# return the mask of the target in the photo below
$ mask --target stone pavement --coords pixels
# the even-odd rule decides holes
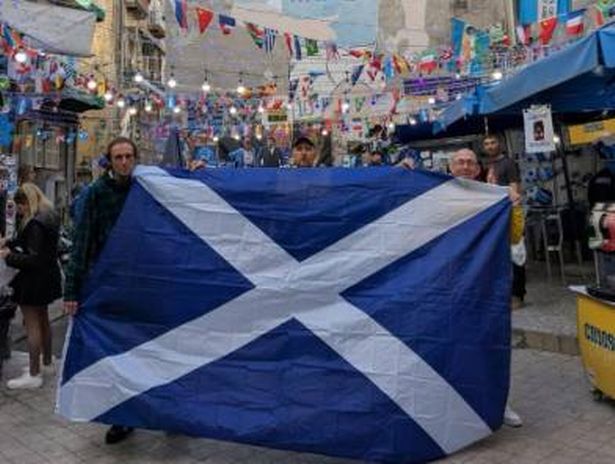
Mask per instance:
[[[615,462],[615,404],[610,402],[594,403],[578,357],[528,350],[515,349],[513,359],[512,404],[525,420],[525,426],[519,429],[504,428],[485,441],[441,462],[445,464],[465,463],[484,464],[499,463],[534,464],[607,464]],[[10,392],[2,385],[0,389],[0,464],[73,463],[102,464],[158,463],[262,464],[339,464],[357,462],[312,455],[273,450],[210,440],[167,435],[163,433],[140,431],[124,443],[110,447],[102,444],[105,427],[95,424],[72,424],[53,414],[55,386],[50,380],[42,391],[26,392]],[[26,363],[26,356],[14,356],[8,367],[7,377],[14,374]]]

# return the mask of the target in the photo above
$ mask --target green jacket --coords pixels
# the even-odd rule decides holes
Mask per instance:
[[[100,254],[122,210],[130,188],[130,183],[120,184],[109,174],[105,174],[88,187],[82,212],[79,216],[79,221],[75,226],[75,231],[73,239],[73,250],[65,273],[66,277],[64,292],[64,301],[79,301],[83,284],[87,276]]]

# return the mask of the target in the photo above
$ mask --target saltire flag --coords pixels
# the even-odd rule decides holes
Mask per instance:
[[[600,26],[604,25],[611,17],[615,16],[615,1],[611,0],[601,0],[595,5],[596,11],[596,25]]]
[[[518,5],[519,23],[523,25],[528,25],[541,22],[542,21],[563,14],[568,13],[570,9],[570,0],[519,0]]]
[[[568,13],[566,17],[566,31],[567,35],[573,36],[577,36],[583,34],[584,30],[584,24],[586,9],[584,8]]]
[[[220,14],[219,17],[219,26],[224,36],[225,35],[230,35],[235,27],[236,26],[236,22],[235,18]]]
[[[278,33],[275,29],[265,28],[264,31],[264,42],[263,44],[265,52],[269,53],[273,53],[275,46]]]
[[[197,21],[200,33],[203,34],[207,30],[210,25],[212,21],[214,16],[214,12],[200,7],[196,7],[195,10],[197,17]]]
[[[177,21],[180,28],[186,30],[188,29],[187,10],[187,0],[174,0],[173,6],[174,8],[175,17]]]
[[[246,27],[247,31],[258,48],[262,49],[264,44],[265,30],[262,28],[252,23],[246,23]]]
[[[558,16],[552,17],[547,19],[541,20],[539,24],[540,29],[539,32],[539,38],[542,45],[548,45],[551,41],[556,28],[558,23]]]
[[[122,213],[83,288],[80,311],[72,321],[58,394],[57,412],[72,420],[116,424],[371,461],[422,462],[442,457],[482,439],[501,426],[508,393],[510,353],[510,286],[509,225],[510,204],[506,189],[425,172],[386,168],[374,170],[314,169],[241,171],[205,170],[194,172],[140,167]]]

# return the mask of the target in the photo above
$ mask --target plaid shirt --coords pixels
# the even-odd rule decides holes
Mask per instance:
[[[70,260],[67,267],[64,294],[64,301],[79,301],[80,294],[84,281],[103,248],[122,210],[130,188],[130,184],[120,184],[112,178],[110,174],[105,174],[91,185],[86,193],[85,204],[76,225],[73,241],[73,247]]]

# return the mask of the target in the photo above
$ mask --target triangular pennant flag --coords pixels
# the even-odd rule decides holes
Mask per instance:
[[[351,77],[351,86],[355,86],[359,79],[361,75],[364,68],[363,64],[354,67]]]
[[[236,25],[236,21],[234,18],[224,15],[220,14],[219,17],[219,25],[221,30],[224,35],[230,35],[235,27]]]
[[[551,41],[558,22],[558,17],[553,17],[540,21],[539,26],[540,24],[540,30],[539,37],[542,45],[548,45]]]
[[[286,46],[290,57],[294,57],[294,42],[292,34],[288,33],[284,33],[285,41]]]
[[[306,53],[308,57],[317,56],[319,52],[318,42],[316,40],[312,39],[305,39]]]
[[[393,54],[393,62],[395,69],[398,74],[403,75],[407,74],[410,72],[410,68],[409,64],[406,59],[402,56],[397,54]]]
[[[298,61],[302,60],[302,52],[300,38],[294,34],[293,39],[294,49],[295,55],[295,59]]]
[[[518,25],[516,29],[517,38],[519,43],[525,45],[529,45],[531,38],[531,26],[529,25]]]
[[[187,10],[187,0],[175,0],[173,5],[174,7],[175,16],[180,28],[186,30],[188,29]]]
[[[214,17],[214,13],[211,11],[200,7],[196,7],[195,10],[196,12],[199,31],[202,35],[206,31]]]
[[[262,49],[264,44],[264,37],[265,33],[264,29],[252,23],[246,23],[246,28],[248,33],[251,37],[255,44],[258,48]]]

